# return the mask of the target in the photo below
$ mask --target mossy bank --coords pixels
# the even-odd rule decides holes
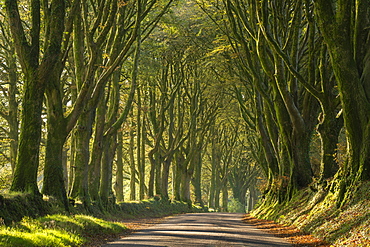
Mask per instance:
[[[253,216],[260,218],[272,220],[284,224],[296,226],[303,231],[311,234],[336,246],[370,246],[370,182],[364,182],[352,188],[346,203],[338,209],[336,201],[338,195],[336,190],[327,190],[321,189],[315,192],[310,189],[301,190],[295,194],[292,200],[283,204],[277,204],[257,207],[252,213]]]
[[[59,207],[50,201],[27,194],[15,194],[1,197],[0,220],[0,246],[81,246],[99,240],[113,238],[130,230],[120,221],[125,219],[159,217],[175,214],[204,211],[204,209],[194,206],[189,207],[188,203],[176,202],[165,202],[154,200],[155,199],[141,201],[127,202],[111,205],[110,210],[102,211],[97,206],[91,206],[88,210],[79,203],[71,205],[70,212],[65,212]]]

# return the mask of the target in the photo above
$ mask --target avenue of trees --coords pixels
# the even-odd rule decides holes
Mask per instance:
[[[262,192],[265,205],[288,201],[297,190],[307,188],[337,191],[338,207],[344,202],[350,187],[370,178],[370,82],[368,45],[369,3],[363,0],[280,0],[106,0],[5,0],[0,10],[1,152],[1,189],[53,198],[69,209],[68,198],[80,201],[86,208],[95,203],[103,209],[116,202],[152,198],[183,201],[226,211],[231,197],[242,205],[253,206],[258,194]]]

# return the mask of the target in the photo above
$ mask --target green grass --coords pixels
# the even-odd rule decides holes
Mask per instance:
[[[179,202],[169,202],[150,199],[137,202],[125,202],[113,205],[107,210],[103,212],[95,205],[91,205],[88,211],[82,204],[76,202],[75,206],[70,208],[71,215],[66,213],[63,208],[56,206],[50,198],[41,198],[30,194],[14,193],[9,193],[0,197],[0,246],[80,246],[87,243],[98,242],[103,242],[108,238],[114,238],[127,229],[123,224],[117,223],[117,219],[125,219],[159,217],[190,212],[202,212],[206,209],[193,205],[191,208],[187,203]]]
[[[186,203],[178,202],[162,202],[151,199],[138,202],[126,202],[115,205],[111,211],[97,214],[106,220],[83,214],[79,210],[81,207],[70,208],[76,213],[74,215],[58,214],[51,214],[41,217],[34,218],[32,217],[24,217],[20,222],[0,226],[0,242],[0,246],[10,246],[14,247],[21,246],[80,246],[84,244],[103,240],[109,238],[116,237],[127,229],[123,224],[113,221],[120,219],[158,217],[189,212],[202,212],[204,209],[194,206],[190,208]],[[13,204],[9,204],[9,208],[14,209],[10,212],[20,211],[27,207],[31,210],[35,207],[28,199],[28,204],[22,199],[26,197],[22,195],[14,195],[15,200]],[[0,225],[2,219],[0,213]],[[107,220],[112,218],[112,221]]]
[[[350,200],[340,209],[336,208],[337,190],[327,191],[319,191],[315,193],[308,189],[300,191],[294,196],[292,200],[284,204],[277,204],[266,207],[260,207],[254,210],[252,215],[261,218],[273,220],[280,223],[288,225],[294,225],[303,231],[310,233],[319,238],[327,241],[335,246],[370,246],[370,215],[369,211],[370,205],[370,182],[365,182],[352,189]]]
[[[79,246],[90,241],[97,236],[116,234],[125,230],[125,226],[119,223],[111,222],[85,215],[75,215],[71,216],[56,214],[34,219],[26,217],[20,222],[9,227],[3,226],[0,229],[0,246]]]

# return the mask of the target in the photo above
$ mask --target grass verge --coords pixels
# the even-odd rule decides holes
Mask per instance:
[[[116,222],[111,222],[85,215],[74,215],[70,216],[59,214],[54,215],[50,215],[33,219],[29,217],[25,217],[21,221],[10,226],[2,226],[0,229],[0,246],[79,246],[96,238],[97,236],[117,234],[127,229],[123,224]]]
[[[292,200],[284,204],[278,204],[267,207],[260,207],[252,212],[252,216],[264,219],[273,220],[281,224],[288,225],[293,225],[305,233],[309,233],[318,238],[330,243],[334,246],[370,246],[370,182],[366,182],[358,184],[351,194],[347,204],[340,208],[336,208],[337,191],[325,191],[321,190],[314,192],[309,189],[300,191],[294,196]]]
[[[102,212],[92,208],[94,212],[96,211],[95,217],[88,215],[81,205],[77,205],[70,210],[74,214],[59,213],[52,213],[56,210],[49,210],[50,214],[39,217],[24,216],[21,221],[13,221],[10,224],[0,218],[0,246],[10,246],[14,247],[21,246],[51,246],[55,247],[60,246],[93,246],[93,243],[103,243],[108,239],[113,239],[130,232],[138,225],[127,223],[128,219],[135,219],[148,218],[150,223],[156,221],[154,218],[189,212],[197,212],[204,211],[204,209],[194,206],[190,208],[187,203],[177,202],[162,202],[151,199],[138,202],[128,202],[116,204],[112,206],[110,211]],[[20,210],[28,203],[18,204],[24,196],[23,195],[17,196],[15,201],[8,203],[6,212],[12,212],[17,209]],[[122,221],[125,221],[130,228],[127,228]],[[17,218],[21,217],[18,214]]]

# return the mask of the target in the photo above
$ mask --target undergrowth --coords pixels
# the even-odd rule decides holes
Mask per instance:
[[[316,192],[307,189],[297,192],[294,196],[292,200],[284,204],[277,204],[261,207],[257,207],[252,213],[253,216],[260,218],[272,220],[287,225],[294,225],[304,232],[309,233],[336,246],[370,246],[370,182],[365,182],[354,188],[347,203],[340,208],[336,207],[337,192],[335,190],[331,191],[320,190]]]

